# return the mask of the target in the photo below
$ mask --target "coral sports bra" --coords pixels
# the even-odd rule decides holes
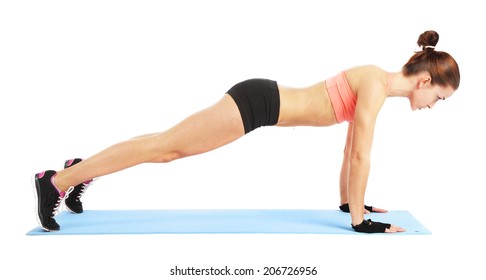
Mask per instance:
[[[344,71],[333,77],[326,80],[326,86],[331,102],[335,115],[337,122],[340,123],[344,121],[353,122],[354,118],[357,100],[357,96],[352,90],[346,78]],[[392,81],[392,77],[390,73],[388,73],[387,91],[389,91],[391,86]]]
[[[326,80],[326,86],[336,118],[338,124],[344,121],[353,122],[355,113],[357,98],[356,94],[354,93],[349,85],[345,75],[344,71],[333,77]]]

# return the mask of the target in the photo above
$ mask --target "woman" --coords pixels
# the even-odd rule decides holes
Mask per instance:
[[[405,230],[400,227],[364,219],[364,213],[370,211],[383,212],[384,210],[363,205],[370,165],[370,155],[376,118],[386,98],[397,96],[409,98],[413,110],[433,107],[437,101],[449,98],[459,86],[460,75],[457,63],[449,54],[434,50],[440,36],[434,31],[427,31],[419,36],[418,44],[423,50],[414,54],[403,67],[401,72],[390,73],[372,65],[355,67],[342,72],[336,76],[306,88],[291,88],[283,86],[274,81],[262,79],[247,80],[232,87],[219,102],[210,107],[192,115],[173,127],[161,133],[145,135],[116,144],[97,154],[83,161],[79,159],[67,162],[64,169],[58,171],[50,170],[35,174],[35,184],[37,199],[37,216],[42,228],[47,231],[61,229],[54,219],[57,208],[64,199],[68,208],[77,213],[82,212],[82,205],[79,199],[86,186],[92,179],[125,169],[142,163],[151,162],[165,163],[178,159],[207,152],[227,144],[261,126],[331,126],[345,121],[349,122],[348,131],[340,180],[341,210],[351,213],[351,227],[358,232],[399,232]]]

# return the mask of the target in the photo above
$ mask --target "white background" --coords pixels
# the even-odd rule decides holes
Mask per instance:
[[[318,276],[297,279],[419,279],[444,277],[479,279],[485,246],[484,235],[484,160],[485,156],[483,66],[485,61],[484,16],[478,2],[426,1],[121,1],[80,1],[3,1],[0,5],[0,97],[2,192],[0,205],[2,216],[1,235],[2,279],[24,279],[32,275],[44,280],[51,276],[68,279],[169,279],[169,270],[175,266],[252,268],[260,269],[264,266],[317,266]],[[289,86],[308,86],[355,65],[376,64],[389,71],[398,71],[417,48],[415,43],[420,33],[430,29],[438,31],[441,37],[437,49],[449,52],[459,63],[462,75],[461,86],[453,97],[430,110],[412,112],[406,99],[388,99],[378,119],[366,203],[392,210],[408,210],[434,233],[430,236],[254,235],[183,235],[71,236],[31,237],[24,234],[36,226],[31,174],[47,169],[61,169],[65,158],[87,157],[117,142],[142,134],[167,129],[188,115],[214,103],[234,84],[245,79],[258,77],[269,78]],[[145,164],[98,180],[84,197],[85,209],[336,209],[339,204],[338,182],[346,125],[325,128],[262,128],[217,151],[167,164]],[[259,279],[255,276],[224,279]]]

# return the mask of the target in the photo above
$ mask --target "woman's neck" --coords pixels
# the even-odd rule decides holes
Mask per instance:
[[[389,85],[390,89],[388,93],[388,97],[409,97],[412,92],[414,88],[416,83],[415,83],[414,79],[413,79],[409,77],[405,77],[402,72],[398,72],[394,73],[390,73],[391,79],[391,85]]]

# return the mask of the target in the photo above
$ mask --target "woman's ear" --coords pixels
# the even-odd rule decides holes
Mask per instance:
[[[431,78],[429,74],[428,73],[424,73],[424,74],[420,76],[419,83],[419,88],[421,88],[426,87],[431,85]]]

